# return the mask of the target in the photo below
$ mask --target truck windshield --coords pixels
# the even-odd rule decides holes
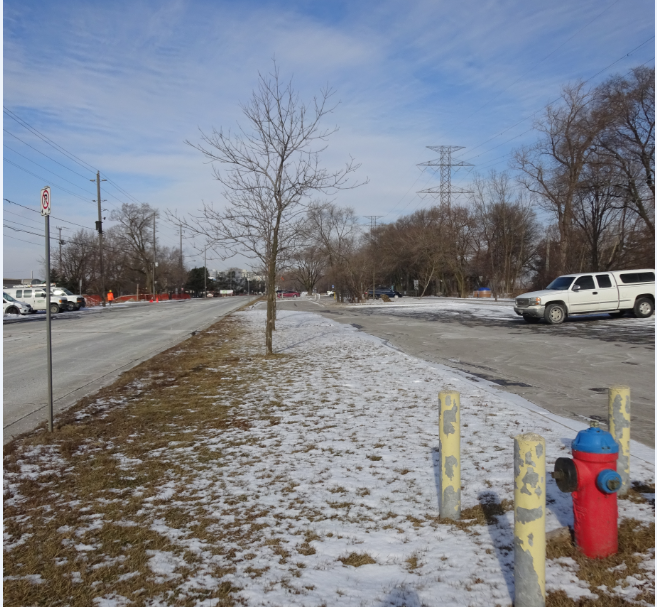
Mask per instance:
[[[567,290],[570,286],[575,278],[570,276],[563,276],[556,279],[552,282],[545,288],[548,290]]]

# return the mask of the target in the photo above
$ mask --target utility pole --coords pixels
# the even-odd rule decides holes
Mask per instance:
[[[101,181],[106,181],[106,179],[101,179],[98,170],[97,172],[96,179],[91,181],[96,181],[97,187],[98,218],[96,224],[96,228],[99,234],[99,266],[100,272],[101,292],[102,306],[106,307],[106,299],[104,278],[103,257],[103,242],[102,221],[101,196],[101,190],[100,185]]]
[[[60,227],[56,227],[56,228],[59,232],[59,269],[60,277],[61,279],[62,269],[62,245],[66,243],[62,240],[62,229],[66,229],[67,228]]]
[[[370,232],[371,238],[373,244],[373,234],[376,229],[376,225],[377,219],[384,216],[364,216],[370,220],[371,226]],[[375,258],[373,255],[373,283],[372,299],[374,303],[375,297]]]
[[[453,189],[451,186],[451,167],[458,167],[473,166],[472,164],[464,161],[452,161],[452,153],[465,148],[462,146],[443,146],[427,146],[427,148],[440,154],[439,159],[419,164],[418,166],[431,167],[440,167],[440,186],[438,190],[431,188],[417,192],[421,194],[439,194],[441,204],[449,208],[451,205],[451,194],[457,194],[470,193],[472,192],[460,189]]]
[[[207,297],[207,246],[204,251],[204,297]]]
[[[184,285],[184,278],[183,257],[183,246],[182,241],[183,243],[182,225],[180,225],[180,294],[182,294]]]
[[[155,294],[156,284],[155,274],[156,260],[156,215],[154,212],[153,217],[153,294]]]

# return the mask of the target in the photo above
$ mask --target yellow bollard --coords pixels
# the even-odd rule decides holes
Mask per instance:
[[[623,495],[627,493],[631,486],[630,475],[630,427],[631,423],[630,412],[630,390],[629,386],[615,385],[609,387],[608,410],[608,424],[610,433],[619,446],[619,455],[617,463],[617,469],[622,481],[622,485],[617,495]]]
[[[443,391],[439,392],[440,414],[439,424],[440,444],[441,481],[440,518],[456,520],[460,520],[461,502],[460,443],[460,394],[455,391]]]
[[[545,439],[537,434],[530,433],[516,436],[514,442],[514,550],[515,607],[545,607],[545,573],[546,551],[545,520],[546,493]]]

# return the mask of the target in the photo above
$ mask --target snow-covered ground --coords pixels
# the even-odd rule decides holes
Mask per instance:
[[[457,526],[438,520],[437,484],[439,476],[438,392],[449,388],[461,392],[462,510],[487,502],[513,499],[513,436],[532,431],[545,436],[549,471],[557,457],[570,455],[570,442],[585,425],[553,415],[490,383],[444,367],[412,358],[359,331],[311,313],[279,311],[274,349],[283,356],[259,363],[257,379],[249,371],[249,357],[261,342],[265,311],[255,310],[236,314],[247,330],[235,349],[244,362],[235,368],[206,370],[246,381],[250,392],[240,403],[235,415],[254,421],[248,430],[232,428],[219,432],[195,430],[195,446],[170,444],[149,454],[159,462],[183,463],[188,476],[171,479],[156,496],[144,500],[136,523],[127,514],[121,525],[147,524],[175,546],[175,550],[149,550],[149,567],[154,580],[179,579],[181,592],[191,588],[216,588],[220,582],[230,581],[248,605],[353,606],[511,606],[513,595],[513,512],[498,517],[497,524]],[[573,598],[592,596],[591,588],[576,576],[574,560],[548,561],[547,591],[563,589]],[[572,524],[572,500],[547,478],[547,531]],[[172,507],[189,513],[190,522],[211,516],[216,535],[222,537],[222,551],[215,550],[211,539],[196,537],[192,527],[168,527],[165,515]],[[633,442],[632,479],[654,483],[654,450]],[[620,585],[607,591],[631,598],[654,583],[654,561],[646,560],[646,574],[623,589]],[[620,515],[647,522],[655,520],[650,503],[619,502]],[[75,536],[86,556],[97,549],[84,541],[87,527],[82,524]],[[235,402],[235,397],[218,383],[215,402]],[[128,604],[110,592],[99,604],[109,607]],[[121,467],[127,475],[137,466],[149,463],[122,458]],[[26,462],[18,478],[38,474],[34,466]],[[206,466],[208,450],[220,457],[220,466]],[[233,571],[218,579],[212,575],[217,565]],[[5,536],[5,551],[23,539]],[[120,498],[136,497],[141,490],[138,486]],[[91,529],[108,524],[95,517]],[[12,485],[12,475],[5,475],[5,485]],[[195,560],[183,559],[181,554],[191,553]]]

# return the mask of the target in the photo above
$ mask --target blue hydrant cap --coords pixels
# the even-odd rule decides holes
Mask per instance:
[[[591,427],[578,433],[572,444],[572,449],[582,452],[598,454],[605,454],[618,453],[619,449],[617,444],[610,433],[596,427]]]

